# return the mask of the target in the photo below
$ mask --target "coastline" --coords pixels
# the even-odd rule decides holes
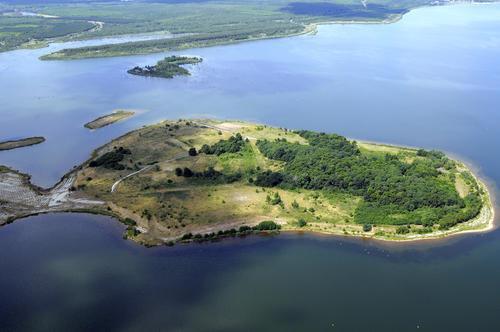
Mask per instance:
[[[468,4],[469,5],[485,5],[498,3],[498,1],[489,1],[485,2],[446,2],[435,4],[430,4],[420,5],[407,9],[404,13],[398,14],[392,14],[389,18],[370,20],[335,19],[329,20],[318,20],[317,22],[301,23],[303,30],[297,32],[265,36],[252,37],[242,40],[234,40],[218,41],[211,43],[185,47],[181,46],[170,49],[147,51],[127,52],[112,54],[101,54],[94,56],[51,56],[65,49],[50,53],[40,56],[39,59],[43,61],[59,60],[72,60],[96,58],[125,56],[142,55],[161,53],[172,51],[179,51],[194,48],[200,48],[230,45],[262,40],[293,37],[297,36],[317,33],[319,26],[338,24],[342,25],[361,24],[393,24],[403,19],[405,15],[415,10],[423,8],[437,7]],[[60,37],[51,38],[40,40],[33,40],[12,49],[1,51],[8,52],[22,49],[45,48],[53,43],[62,43],[70,41],[104,40],[110,38],[117,38],[129,36],[152,36],[164,34],[169,34],[169,32],[161,30],[148,33],[123,34],[115,34],[105,35],[99,38],[84,36],[85,32],[78,33]],[[95,26],[87,31],[93,31],[102,27],[103,22],[97,21],[88,21]],[[104,44],[102,45],[114,45],[113,44]]]
[[[315,35],[318,31],[318,27],[322,25],[347,24],[371,24],[375,25],[382,24],[393,24],[403,19],[405,15],[416,9],[446,5],[453,5],[456,3],[448,3],[450,4],[430,5],[416,6],[401,14],[393,14],[390,18],[374,20],[352,20],[344,19],[323,20],[315,22],[305,23],[300,23],[303,27],[302,31],[297,32],[267,36],[252,37],[242,40],[229,40],[210,42],[206,44],[182,46],[162,50],[156,49],[152,51],[143,50],[139,50],[135,52],[119,52],[107,54],[101,53],[98,55],[70,55],[68,56],[58,54],[65,49],[43,55],[38,58],[43,61],[50,61],[73,60],[100,58],[126,56],[144,55],[168,52],[173,51],[179,51],[196,48],[203,48],[230,45],[234,45],[249,42],[282,38],[289,38],[304,35]],[[121,35],[116,35],[113,37],[118,37]],[[108,38],[106,36],[102,38]],[[72,49],[78,49],[78,47]]]

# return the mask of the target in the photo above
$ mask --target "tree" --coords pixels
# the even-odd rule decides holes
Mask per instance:
[[[363,227],[363,231],[366,232],[370,232],[372,229],[372,225],[370,224],[364,224]]]
[[[193,174],[192,170],[186,167],[183,170],[183,176],[186,177],[192,177],[194,173]]]
[[[269,230],[278,230],[282,227],[281,226],[272,221],[264,221],[253,227],[254,230],[260,230],[258,231]]]
[[[175,171],[176,176],[182,176],[183,174],[183,170],[180,168],[176,168]]]
[[[197,154],[197,150],[193,147],[191,147],[188,152],[189,156],[196,156]]]

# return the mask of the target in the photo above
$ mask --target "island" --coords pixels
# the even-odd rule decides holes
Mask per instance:
[[[39,144],[44,142],[46,138],[37,136],[38,137],[33,137],[25,138],[17,140],[12,140],[1,142],[0,143],[0,151],[4,150],[8,150],[29,146]]]
[[[487,186],[462,162],[450,158],[441,152],[349,140],[339,135],[303,130],[292,130],[238,121],[197,120],[164,121],[132,131],[97,149],[87,161],[69,173],[53,188],[45,191],[34,188],[27,182],[27,176],[8,169],[0,169],[0,224],[29,214],[51,211],[81,211],[114,216],[126,225],[125,237],[146,245],[172,245],[178,242],[199,242],[263,232],[309,232],[397,241],[443,238],[452,234],[486,231],[493,227],[494,211]],[[14,202],[28,197],[30,202]]]
[[[190,72],[185,68],[181,66],[191,64],[196,64],[202,62],[202,59],[197,57],[177,56],[170,56],[158,61],[156,65],[152,66],[139,67],[137,66],[127,71],[130,74],[134,75],[154,77],[171,78],[175,76],[189,76]]]
[[[109,125],[114,123],[128,118],[134,115],[136,113],[132,111],[122,110],[117,110],[112,113],[104,116],[102,116],[92,121],[85,124],[84,127],[88,128],[89,129],[98,129]]]

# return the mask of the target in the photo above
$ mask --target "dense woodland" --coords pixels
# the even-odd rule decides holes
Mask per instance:
[[[438,223],[441,228],[448,228],[456,224],[470,219],[478,215],[483,204],[476,191],[461,199],[454,186],[454,178],[445,171],[455,167],[454,163],[440,152],[419,150],[414,161],[406,162],[396,155],[386,154],[382,156],[364,155],[356,144],[339,135],[299,131],[300,135],[308,140],[309,146],[290,143],[283,139],[272,141],[258,141],[257,145],[261,152],[268,158],[285,162],[283,169],[278,172],[265,171],[258,175],[255,184],[268,187],[279,186],[286,188],[298,188],[340,191],[363,197],[363,201],[357,209],[355,215],[355,221],[364,224],[392,224],[397,225],[418,224],[428,227]]]

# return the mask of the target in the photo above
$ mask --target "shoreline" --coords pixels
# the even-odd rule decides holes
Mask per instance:
[[[419,9],[425,8],[460,5],[489,5],[499,3],[499,1],[489,1],[485,2],[448,2],[444,3],[419,5],[408,9],[403,13],[399,14],[393,14],[389,18],[374,20],[353,20],[345,19],[321,20],[317,22],[303,23],[299,23],[305,28],[301,31],[292,33],[261,37],[251,37],[247,39],[238,41],[236,40],[230,40],[204,45],[189,47],[181,47],[170,50],[166,50],[150,52],[146,51],[142,52],[122,54],[110,55],[74,57],[73,56],[57,58],[58,57],[51,58],[50,55],[63,50],[63,49],[55,52],[46,54],[38,57],[43,61],[90,59],[92,58],[113,57],[154,54],[172,51],[179,51],[187,49],[230,45],[262,40],[293,37],[310,34],[315,35],[318,31],[318,27],[322,25],[331,25],[338,24],[342,25],[361,24],[391,24],[396,23],[403,19],[405,15]],[[102,40],[133,36],[154,36],[163,34],[170,35],[168,31],[161,30],[150,32],[142,32],[130,34],[115,34],[105,35],[99,38],[91,36],[87,37],[81,36],[86,32],[77,33],[64,36],[39,40],[32,40],[14,48],[0,52],[0,53],[26,49],[36,49],[45,48],[55,43],[61,43],[77,41]],[[91,31],[99,27],[100,21],[88,21],[95,26],[88,30]],[[102,45],[113,45],[113,43]],[[70,49],[79,48],[75,47]]]
[[[58,61],[116,57],[125,56],[131,56],[155,54],[170,52],[176,52],[189,49],[202,48],[230,45],[235,45],[243,43],[264,40],[268,40],[282,38],[289,38],[304,35],[315,35],[318,31],[318,27],[322,25],[330,25],[371,24],[375,25],[382,24],[391,24],[396,23],[403,19],[405,15],[417,9],[435,7],[447,6],[465,4],[463,3],[441,3],[436,5],[430,4],[413,7],[400,14],[392,14],[389,18],[370,20],[352,20],[347,19],[319,20],[318,22],[300,23],[303,27],[302,31],[297,32],[267,36],[255,37],[250,36],[249,38],[242,40],[225,40],[217,42],[185,47],[181,46],[170,49],[147,51],[148,50],[134,52],[110,54],[88,55],[81,56],[77,55],[62,56],[58,53],[67,49],[77,49],[80,47],[68,48],[64,48],[54,52],[42,55],[38,58],[42,61]],[[497,3],[494,1],[485,3],[486,4],[492,4]],[[87,39],[83,38],[78,40],[84,41]],[[122,35],[114,35],[114,37],[118,37]],[[101,38],[109,38],[109,36],[105,36]],[[153,35],[158,32],[152,32]],[[103,44],[106,45],[114,45],[112,44]]]

